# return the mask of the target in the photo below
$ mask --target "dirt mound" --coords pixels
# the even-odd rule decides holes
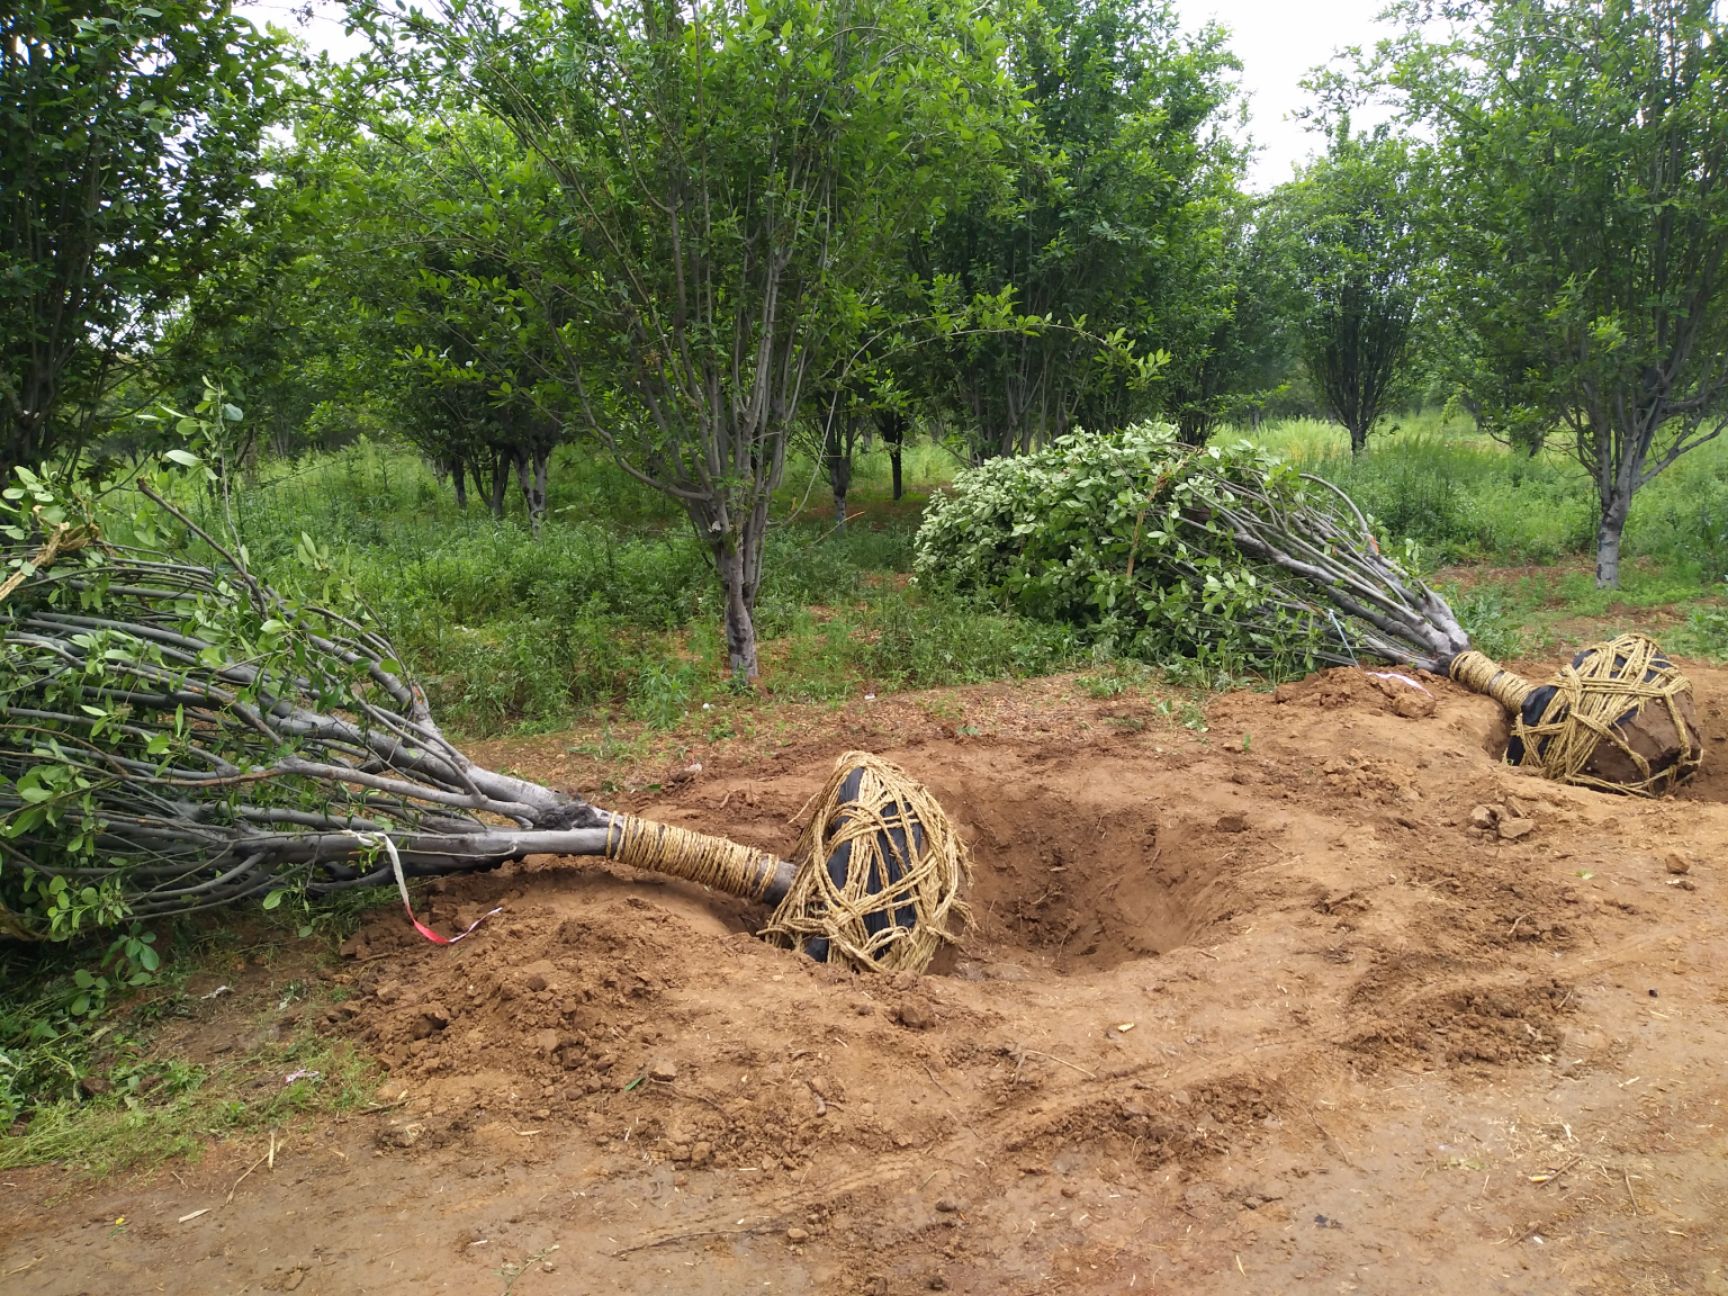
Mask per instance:
[[[1336,670],[1275,692],[1227,695],[1196,719],[1145,695],[1081,701],[1060,681],[903,699],[829,717],[782,744],[688,752],[627,808],[785,852],[837,749],[870,745],[927,781],[960,826],[976,857],[975,930],[947,973],[922,979],[854,977],[754,941],[750,906],[595,862],[535,861],[436,887],[429,916],[451,928],[503,907],[473,938],[449,950],[423,944],[394,911],[380,911],[329,975],[328,1029],[350,1035],[389,1066],[385,1105],[304,1141],[208,1218],[172,1223],[205,1203],[202,1179],[111,1187],[89,1217],[160,1215],[163,1231],[126,1249],[92,1224],[31,1290],[68,1293],[146,1273],[165,1290],[507,1290],[915,1292],[1462,1290],[1574,1293],[1722,1291],[1728,1182],[1720,1125],[1728,923],[1713,893],[1728,828],[1720,768],[1679,802],[1647,803],[1555,786],[1496,762],[1506,725],[1494,704],[1429,676]],[[1694,669],[1712,761],[1724,766],[1726,673]],[[12,1201],[5,1254],[27,1260],[55,1234]]]

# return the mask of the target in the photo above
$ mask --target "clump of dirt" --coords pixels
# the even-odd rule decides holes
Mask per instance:
[[[54,1249],[30,1290],[69,1293],[147,1273],[166,1290],[368,1290],[656,1291],[1015,1292],[1421,1290],[1440,1259],[1520,1291],[1710,1291],[1727,1237],[1728,1174],[1709,1133],[1728,1094],[1718,1061],[1728,1046],[1728,913],[1713,895],[1727,834],[1722,671],[1693,667],[1711,764],[1687,800],[1650,803],[1555,786],[1499,763],[1506,723],[1495,704],[1431,676],[1334,670],[1275,692],[1223,696],[1190,728],[1142,696],[1078,702],[1063,681],[947,692],[826,715],[769,748],[685,752],[622,807],[784,852],[838,749],[871,745],[931,785],[974,852],[976,925],[951,969],[928,978],[852,976],[754,940],[751,906],[593,861],[539,860],[434,886],[429,917],[450,929],[502,907],[473,937],[450,949],[424,944],[392,909],[371,919],[325,976],[324,1022],[389,1068],[378,1106],[314,1132],[291,1133],[271,1164],[233,1185],[257,1150],[153,1182],[104,1185],[74,1225],[27,1209],[53,1176],[12,1175],[25,1197],[0,1198],[0,1274]],[[246,1028],[213,1000],[203,1030]]]

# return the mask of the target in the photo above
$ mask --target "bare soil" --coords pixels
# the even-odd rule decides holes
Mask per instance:
[[[1728,837],[1728,671],[1692,666],[1710,748],[1704,777],[1679,800],[1650,804],[1554,786],[1496,763],[1506,727],[1492,702],[1428,678],[1425,693],[1349,670],[1212,702],[1202,734],[1139,694],[1092,701],[1066,680],[891,699],[809,716],[793,736],[684,755],[626,800],[628,808],[782,850],[839,750],[881,750],[930,784],[972,843],[976,930],[950,972],[921,979],[852,977],[754,941],[749,906],[592,862],[543,860],[450,883],[431,899],[431,919],[449,926],[503,906],[475,938],[448,950],[420,942],[395,910],[381,910],[330,969],[325,1030],[351,1038],[389,1067],[378,1109],[284,1132],[272,1163],[258,1141],[214,1146],[200,1162],[91,1184],[54,1169],[12,1173],[0,1187],[0,1291],[48,1296],[82,1292],[889,1293],[1728,1293],[1728,917],[1722,905]],[[254,1023],[240,994],[213,1001],[166,1046],[196,1057]],[[543,778],[581,777],[558,739],[492,744],[486,755]]]

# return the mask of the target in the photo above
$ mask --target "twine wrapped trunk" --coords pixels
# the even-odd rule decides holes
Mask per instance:
[[[1646,636],[1630,634],[1587,648],[1545,685],[1536,685],[1474,650],[1459,654],[1448,666],[1454,680],[1499,702],[1514,718],[1507,759],[1564,783],[1643,796],[1665,795],[1695,775],[1702,762],[1702,747],[1690,682]]]

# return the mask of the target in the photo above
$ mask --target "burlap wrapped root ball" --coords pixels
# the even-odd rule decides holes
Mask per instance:
[[[828,785],[807,810],[809,818],[795,856],[801,863],[795,880],[760,934],[823,961],[838,962],[857,970],[923,972],[943,949],[956,943],[970,918],[961,894],[971,878],[967,848],[933,794],[895,765],[869,753],[849,752],[840,757]]]
[[[1691,683],[1653,641],[1642,635],[1626,635],[1583,649],[1548,682],[1535,686],[1476,652],[1462,654],[1452,665],[1453,678],[1500,701],[1514,716],[1506,759],[1516,765],[1536,768],[1558,782],[1650,797],[1667,794],[1690,779],[1701,766],[1703,751]]]

